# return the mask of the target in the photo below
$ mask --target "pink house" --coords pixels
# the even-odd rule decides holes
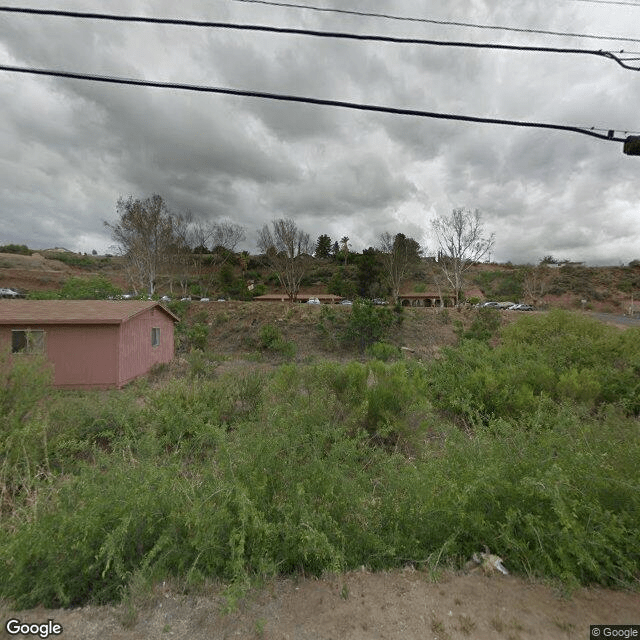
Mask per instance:
[[[54,367],[54,385],[61,388],[119,388],[135,378],[148,372],[154,364],[170,362],[174,354],[174,323],[179,319],[160,304],[151,301],[1,300],[0,305],[0,348],[9,349],[15,357],[27,357],[31,354],[44,354]]]

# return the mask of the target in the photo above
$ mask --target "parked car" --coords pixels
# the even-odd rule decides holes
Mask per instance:
[[[163,295],[160,299],[162,301],[166,302],[170,302],[172,298],[167,295]]]
[[[520,303],[512,305],[507,310],[527,311],[533,310],[533,307],[530,305]]]
[[[217,301],[218,302],[226,302],[226,299],[222,298],[218,298]]]
[[[308,299],[307,304],[312,304],[317,305],[321,304],[320,300],[316,297],[314,297]]]
[[[206,297],[202,297],[201,299],[200,297],[200,302],[210,302],[210,298]]]
[[[387,300],[377,298],[372,301],[374,305],[387,305],[389,304]]]
[[[4,297],[13,298],[20,297],[21,294],[9,288],[0,288],[0,297]]]
[[[183,302],[187,301],[191,301],[191,297],[189,296],[181,298],[182,303]]]
[[[339,304],[344,305],[353,305],[353,302],[347,299],[345,299],[339,302],[341,303]]]
[[[500,304],[500,303],[493,301],[489,301],[482,304],[481,303],[481,307],[486,308],[498,308]]]

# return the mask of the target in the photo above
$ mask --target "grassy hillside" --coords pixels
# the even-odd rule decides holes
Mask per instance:
[[[536,297],[536,305],[548,308],[587,309],[622,313],[628,311],[632,298],[640,298],[640,265],[634,262],[625,267],[586,267],[576,264],[549,267],[544,271],[542,292],[531,292],[531,266],[488,264],[475,265],[468,273],[466,289],[469,296],[489,300],[532,301],[532,296]],[[48,252],[29,255],[0,254],[0,286],[12,287],[26,292],[61,291],[71,278],[82,280],[101,277],[124,292],[130,289],[122,258]],[[351,298],[366,289],[371,297],[385,297],[389,291],[380,272],[366,285],[363,280],[370,269],[362,254],[352,254],[346,267],[336,260],[315,260],[302,282],[302,291],[310,293],[334,293]],[[236,255],[224,268],[213,273],[210,296],[250,300],[255,294],[280,292],[276,276],[254,256],[243,259]],[[436,264],[429,260],[425,260],[412,270],[402,288],[403,293],[437,292],[433,274],[438,273]],[[197,295],[200,289],[195,281],[186,281],[183,286],[175,282],[170,286],[168,276],[159,280],[158,295],[169,294],[176,298],[189,293]],[[254,285],[251,291],[246,287],[250,284]]]

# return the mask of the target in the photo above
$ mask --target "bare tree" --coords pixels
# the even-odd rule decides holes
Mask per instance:
[[[535,306],[539,305],[546,295],[557,274],[548,266],[549,262],[541,261],[539,265],[534,267],[527,267],[524,272],[523,283],[523,291],[525,299]]]
[[[190,248],[189,257],[191,268],[191,277],[197,281],[203,295],[207,295],[210,288],[214,285],[220,270],[236,251],[238,244],[245,239],[245,232],[244,227],[226,220],[210,222],[195,221],[191,218],[187,230],[187,244]]]
[[[313,247],[308,234],[299,229],[294,221],[290,219],[279,219],[271,221],[272,229],[266,223],[258,234],[258,247],[288,295],[290,301],[296,301],[301,282],[310,264],[310,257],[313,251]]]
[[[447,216],[443,215],[431,221],[439,246],[439,254],[438,263],[454,294],[456,305],[459,305],[463,293],[464,277],[467,270],[487,255],[492,250],[495,240],[495,235],[485,236],[479,211],[459,208],[452,211],[451,215]]]
[[[378,248],[380,252],[384,268],[385,277],[391,289],[393,300],[397,303],[399,298],[400,290],[403,281],[407,278],[412,267],[416,265],[420,260],[421,249],[417,241],[412,238],[407,238],[404,234],[399,233],[394,236],[386,232],[381,235]]]
[[[159,275],[175,256],[179,242],[177,231],[179,217],[170,213],[162,197],[158,195],[154,195],[144,200],[135,199],[131,196],[127,199],[119,198],[116,207],[119,219],[113,224],[105,221],[104,225],[111,229],[112,235],[126,261],[127,272],[135,291],[146,288],[150,296],[154,293]]]

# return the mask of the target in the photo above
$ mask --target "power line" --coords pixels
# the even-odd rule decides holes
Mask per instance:
[[[621,5],[632,6],[640,8],[640,2],[634,2],[618,0],[574,0],[572,1],[600,4],[617,5]]]
[[[626,138],[615,136],[615,130],[609,130],[607,135],[601,134],[587,128],[557,124],[499,119],[392,107],[342,101],[229,88],[155,81],[107,76],[100,76],[68,71],[0,65],[0,71],[5,71],[26,74],[57,77],[105,83],[173,89],[250,97],[281,101],[303,103],[344,108],[363,111],[386,113],[400,115],[488,124],[567,131],[586,135],[600,139],[625,143]]]
[[[20,13],[61,17],[136,23],[164,24],[181,26],[215,28],[268,32],[270,33],[298,35],[367,41],[386,42],[400,44],[415,44],[445,47],[487,49],[543,53],[572,54],[594,55],[612,60],[627,70],[640,71],[640,67],[632,66],[626,63],[635,58],[623,58],[609,51],[568,48],[559,48],[489,43],[478,43],[459,41],[446,41],[341,32],[334,32],[304,29],[267,26],[263,25],[231,23],[137,16],[133,16],[69,11],[0,6],[0,12]]]
[[[635,38],[577,33],[493,25],[487,25],[454,21],[448,21],[395,15],[344,9],[338,9],[270,0],[231,0],[229,1],[302,9],[322,12],[337,13],[367,17],[371,17],[402,21],[440,25],[465,27],[489,30],[497,30],[520,33],[586,38],[591,39],[639,43],[640,39]]]

